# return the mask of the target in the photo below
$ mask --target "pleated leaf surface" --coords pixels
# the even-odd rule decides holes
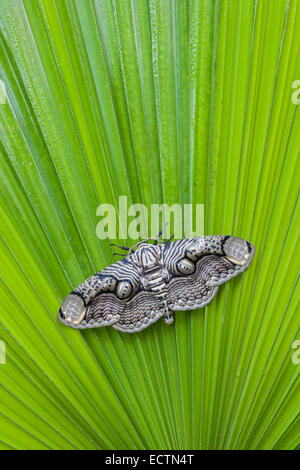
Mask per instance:
[[[0,0],[0,157],[0,339],[6,350],[6,364],[0,364],[0,449],[293,449],[300,445],[299,355],[299,261],[299,178],[300,92],[300,1],[288,0],[249,0]],[[257,253],[248,271],[220,288],[218,295],[205,309],[176,313],[175,324],[168,326],[161,320],[138,334],[130,335],[108,328],[77,331],[59,324],[56,317],[61,302],[72,289],[95,272],[114,262],[110,241],[130,245],[132,240],[107,239],[101,241],[96,234],[98,204],[113,204],[119,217],[119,196],[127,197],[127,204],[144,204],[150,212],[151,204],[204,204],[204,234],[231,234],[252,241]]]

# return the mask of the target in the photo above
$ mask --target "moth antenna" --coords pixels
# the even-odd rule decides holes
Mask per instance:
[[[165,222],[165,223],[160,231],[157,236],[152,240],[157,241],[160,239],[160,238],[165,228],[168,224],[168,222]]]
[[[120,254],[120,253],[113,252],[113,255],[115,255],[119,256],[124,257],[124,254]]]
[[[174,234],[165,242],[166,243],[167,243],[173,239],[174,238]]]
[[[159,239],[162,234],[164,229],[168,224],[168,222],[166,222],[163,226],[162,230],[160,231],[156,237],[152,238],[147,238],[133,245],[128,250],[127,257],[132,253],[134,253],[133,247],[140,245],[140,244],[149,240],[152,240],[154,245],[157,245]],[[173,236],[170,238],[173,238],[174,234]],[[116,246],[118,245],[113,245]]]
[[[129,250],[129,248],[124,246],[120,246],[116,244],[112,243],[109,244],[112,246],[114,246],[124,250]]]
[[[132,248],[130,248],[126,255],[126,258],[128,258],[131,254],[135,253],[135,249],[134,251]],[[132,245],[135,246],[137,245]]]

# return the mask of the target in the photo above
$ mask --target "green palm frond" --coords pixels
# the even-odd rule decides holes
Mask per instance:
[[[0,339],[6,347],[6,364],[0,364],[0,449],[294,449],[300,446],[299,364],[293,362],[293,342],[299,339],[299,150],[300,108],[292,99],[294,82],[300,79],[300,2],[292,0],[260,0],[0,0],[0,79],[2,100],[0,106],[0,236]],[[256,255],[247,273],[222,287],[214,301],[203,310],[176,314],[175,326],[167,326],[160,321],[137,335],[129,335],[107,328],[79,332],[57,323],[56,314],[63,298],[86,278],[114,261],[110,242],[96,237],[97,208],[101,202],[118,206],[119,196],[126,196],[129,204],[205,204],[205,234],[231,234],[250,240],[256,247]]]

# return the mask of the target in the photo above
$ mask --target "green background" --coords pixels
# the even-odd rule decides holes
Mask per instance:
[[[7,90],[6,102],[0,105],[0,339],[6,343],[6,364],[0,365],[0,449],[295,449],[300,441],[299,367],[293,360],[292,343],[299,338],[299,157],[300,107],[292,103],[293,82],[300,79],[300,1],[275,0],[0,0],[0,77]],[[162,320],[139,334],[127,335],[109,328],[79,332],[57,323],[56,314],[63,298],[87,277],[114,261],[109,241],[96,238],[97,208],[101,202],[117,205],[119,196],[126,195],[129,203],[197,203],[205,204],[205,234],[232,234],[252,241],[258,251],[248,271],[221,288],[213,302],[203,310],[176,314],[175,325],[167,326]]]

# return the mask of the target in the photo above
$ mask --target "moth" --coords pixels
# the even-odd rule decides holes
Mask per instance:
[[[255,247],[243,239],[231,236],[211,235],[213,236],[197,237],[157,244],[157,237],[152,245],[147,239],[137,244],[136,248],[118,247],[128,251],[124,258],[91,276],[74,289],[64,300],[58,312],[58,319],[66,325],[79,329],[109,326],[124,332],[133,333],[143,330],[163,316],[166,323],[171,324],[174,320],[174,313],[178,310],[192,310],[203,307],[209,303],[217,293],[219,286],[247,269],[251,262],[255,252]]]
[[[139,332],[163,317],[167,325],[174,322],[174,312],[181,310],[191,310],[204,307],[213,299],[218,290],[219,286],[247,269],[253,258],[256,249],[251,243],[233,236],[202,236],[157,244],[157,238],[153,239],[154,243],[145,240],[137,244],[136,248],[118,247],[128,251],[124,258],[91,276],[77,287],[65,298],[58,312],[58,319],[64,324],[78,329],[95,328],[110,325],[119,331],[132,333]]]

